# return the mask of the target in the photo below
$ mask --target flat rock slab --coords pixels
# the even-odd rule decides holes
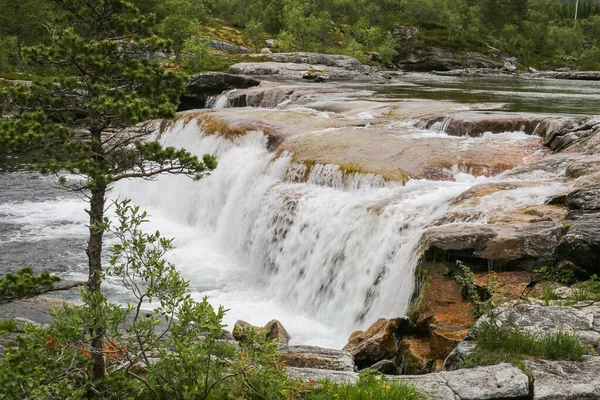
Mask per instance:
[[[277,352],[281,353],[285,362],[288,367],[321,369],[339,371],[346,371],[355,372],[355,366],[353,358],[349,353],[344,351],[305,345],[295,346],[280,345]]]
[[[548,361],[542,360],[525,363],[534,375],[534,400],[569,400],[592,399],[600,399],[600,357],[586,356],[583,361]]]
[[[448,372],[436,373],[417,376],[389,376],[390,379],[411,384],[428,395],[430,400],[474,400],[527,399],[529,395],[529,379],[521,370],[509,364],[500,364],[498,365]],[[288,376],[295,378],[299,378],[305,381],[317,382],[327,380],[338,383],[355,383],[359,377],[357,373],[342,371],[333,371],[314,369],[288,368]]]

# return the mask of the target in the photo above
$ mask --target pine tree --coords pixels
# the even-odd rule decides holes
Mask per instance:
[[[155,118],[173,117],[186,77],[182,73],[167,71],[149,55],[165,52],[169,44],[151,33],[155,22],[152,15],[141,15],[133,4],[124,0],[52,0],[53,4],[72,26],[57,31],[50,44],[26,49],[24,54],[30,62],[52,71],[57,77],[48,82],[4,87],[0,89],[0,101],[5,117],[0,119],[0,151],[17,152],[37,152],[40,158],[34,166],[42,172],[57,173],[64,171],[85,177],[83,183],[62,182],[82,191],[89,199],[89,237],[86,250],[89,267],[87,286],[92,309],[100,309],[104,299],[101,289],[103,275],[102,262],[103,236],[106,226],[105,214],[107,193],[114,183],[124,179],[153,177],[161,173],[184,174],[198,180],[217,165],[213,156],[205,155],[202,160],[184,150],[163,147],[156,141],[148,140],[149,125],[142,122]],[[101,380],[106,375],[103,348],[105,326],[100,313],[91,330],[95,380]]]

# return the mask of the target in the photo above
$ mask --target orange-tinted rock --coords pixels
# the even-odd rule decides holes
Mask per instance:
[[[531,281],[531,273],[524,271],[511,271],[507,272],[499,272],[495,274],[497,279],[497,292],[494,298],[495,301],[507,301],[519,299],[524,292],[526,287]],[[490,275],[486,273],[476,273],[476,279],[477,285],[484,288],[488,288],[490,284]]]
[[[401,374],[412,375],[425,374],[431,372],[434,362],[434,358],[430,348],[429,339],[413,336],[408,336],[401,339],[399,346],[398,363]]]
[[[459,343],[468,335],[468,329],[457,329],[454,325],[448,328],[444,327],[433,329],[430,335],[430,346],[432,354],[434,354],[436,359],[445,359],[456,346]]]
[[[401,319],[382,319],[377,320],[367,331],[355,331],[350,337],[348,342],[343,349],[351,354],[354,358],[357,366],[361,369],[366,368],[376,363],[381,360],[395,357],[398,352],[398,338],[403,327],[409,323],[405,320]]]

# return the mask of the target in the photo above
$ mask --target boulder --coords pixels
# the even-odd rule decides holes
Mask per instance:
[[[179,110],[180,111],[202,108],[206,107],[206,102],[210,96],[218,95],[227,90],[247,88],[260,85],[260,81],[250,77],[218,72],[203,72],[192,76],[187,83],[180,101]]]
[[[257,335],[263,335],[268,339],[279,342],[281,344],[286,344],[289,342],[290,336],[280,322],[276,320],[272,320],[263,327],[258,327],[239,319],[235,324],[232,333],[235,340],[240,341],[246,340],[248,330],[254,331]]]
[[[555,361],[539,360],[526,362],[526,365],[533,375],[534,381],[533,400],[569,400],[592,399],[600,399],[600,357],[585,356],[583,361]]]
[[[416,375],[425,374],[431,372],[433,368],[434,358],[431,351],[429,340],[429,338],[423,338],[411,335],[403,338],[399,344],[399,351],[396,362],[402,375]]]
[[[596,211],[600,211],[600,184],[596,184],[598,185],[593,185],[584,187],[573,191],[568,194],[566,199],[569,209],[576,210]]]
[[[306,345],[298,346],[279,345],[278,350],[287,366],[291,367],[300,368],[321,369],[339,371],[355,371],[355,366],[353,358],[348,352]]]
[[[596,155],[592,156],[589,156],[582,159],[576,160],[570,163],[567,167],[564,175],[568,178],[578,178],[587,175],[589,175],[600,172],[600,155]]]
[[[529,393],[529,379],[521,370],[509,364],[504,363],[496,365],[471,369],[465,369],[440,373],[452,391],[462,400],[506,399],[524,399],[528,397]]]
[[[400,55],[394,59],[395,64],[400,68],[407,71],[421,72],[438,71],[445,71],[462,68],[461,62],[456,58],[452,52],[436,47],[430,47],[428,48],[420,49],[412,53]]]
[[[250,50],[244,46],[235,45],[230,43],[212,39],[214,40],[210,40],[210,46],[215,49],[222,52],[240,54],[245,54],[250,53]]]
[[[407,330],[410,323],[406,318],[386,319],[381,318],[365,331],[356,331],[352,333],[347,344],[343,349],[352,355],[359,369],[364,369],[384,359],[389,359],[395,357],[399,350],[398,345],[399,338],[402,333]]]
[[[600,326],[595,324],[596,319],[600,317],[600,304],[585,306],[579,308],[567,306],[546,306],[539,304],[519,304],[509,303],[501,306],[497,309],[497,320],[501,323],[512,323],[521,328],[522,328],[535,335],[542,336],[550,333],[561,332],[567,332],[575,334],[583,342],[597,348],[600,344]],[[484,321],[485,317],[479,320]]]
[[[271,340],[276,341],[281,344],[287,344],[290,339],[290,335],[283,326],[278,320],[272,320],[266,324],[264,328],[265,332],[267,338]]]
[[[341,68],[347,70],[353,71],[361,69],[363,66],[361,62],[355,58],[350,56],[342,55],[325,54],[304,52],[296,52],[292,53],[275,53],[264,55],[264,56],[272,61],[280,63],[306,64],[313,65],[318,65]]]
[[[292,378],[316,385],[322,381],[328,381],[334,383],[356,383],[358,379],[358,373],[347,371],[341,371],[307,368],[288,367],[287,372],[288,376]]]
[[[394,362],[390,360],[381,360],[373,365],[360,371],[360,372],[371,371],[376,371],[388,375],[395,375],[399,372]]]
[[[462,368],[461,364],[475,351],[476,343],[472,340],[464,340],[457,345],[447,357],[444,362],[444,370],[449,371],[454,371]]]
[[[419,37],[420,31],[418,27],[410,26],[396,26],[388,32],[388,35],[397,43],[402,45],[413,41]]]
[[[571,262],[578,270],[579,274],[590,276],[594,274],[600,274],[600,212],[571,212],[566,220],[568,231],[561,238],[557,250],[559,259]]]

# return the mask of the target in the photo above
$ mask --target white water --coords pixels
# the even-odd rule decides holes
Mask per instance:
[[[297,166],[286,153],[276,160],[266,149],[267,138],[260,132],[252,132],[231,142],[216,136],[203,136],[194,122],[185,126],[180,122],[161,136],[163,145],[183,147],[198,155],[209,153],[218,156],[219,166],[213,174],[196,183],[184,177],[164,176],[153,182],[137,181],[124,182],[116,188],[114,196],[129,197],[152,215],[150,228],[176,238],[177,249],[169,256],[190,282],[197,299],[208,294],[213,305],[221,304],[230,309],[225,322],[231,326],[239,318],[260,326],[274,318],[279,319],[292,335],[292,342],[342,348],[352,330],[367,327],[378,318],[403,315],[412,296],[418,243],[423,230],[448,211],[450,200],[475,184],[503,178],[478,178],[456,171],[456,182],[412,180],[406,186],[385,184],[380,177],[370,175],[344,174],[335,166],[314,166],[306,183],[297,182],[293,175]],[[513,209],[519,204],[541,204],[548,195],[560,190],[555,184],[544,187],[521,189],[487,203],[482,212],[500,209]]]

